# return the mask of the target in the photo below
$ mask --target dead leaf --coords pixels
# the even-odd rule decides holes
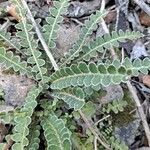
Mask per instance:
[[[150,26],[150,17],[147,13],[143,12],[139,15],[139,18],[142,25],[146,26]]]
[[[4,138],[6,135],[8,131],[7,130],[7,129],[3,123],[0,123],[0,143],[2,143]]]
[[[133,60],[134,59],[148,56],[148,54],[146,50],[145,46],[140,39],[138,40],[137,41],[133,47],[132,50],[130,58]]]
[[[15,5],[11,4],[10,6],[7,6],[7,12],[12,16],[16,19],[14,20],[20,21],[21,19],[17,12],[16,13],[16,9]]]
[[[116,20],[117,12],[113,10],[114,11],[110,11],[106,16],[105,19],[104,19],[107,24],[108,24]]]
[[[144,84],[150,88],[150,75],[144,75],[143,77],[142,75],[142,80],[143,84]]]
[[[124,94],[121,86],[119,85],[112,85],[107,87],[103,90],[105,90],[107,92],[105,96],[104,96],[100,99],[101,103],[106,104],[114,100],[117,100],[118,98],[118,100],[123,98]]]

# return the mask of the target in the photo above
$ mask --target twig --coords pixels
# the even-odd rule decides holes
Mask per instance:
[[[104,117],[96,122],[95,123],[94,125],[97,126],[98,124],[99,123],[106,119],[110,117],[110,115],[108,115]]]
[[[142,0],[134,0],[137,5],[145,12],[150,16],[150,7]]]
[[[88,120],[82,112],[81,110],[77,111],[81,114],[80,115],[88,127],[92,133],[94,136],[95,134],[95,136],[100,143],[108,150],[110,150],[112,149],[108,146],[110,145],[108,145],[101,140],[97,133],[91,126],[91,125]]]
[[[140,103],[140,101],[136,93],[136,92],[130,82],[131,81],[127,81],[127,85],[129,90],[132,95],[138,110],[139,115],[141,119],[145,132],[148,142],[148,143],[150,147],[150,130],[147,122],[145,113],[144,112],[143,108]],[[109,31],[105,22],[104,23],[104,19],[102,25],[102,26],[105,32],[108,33],[109,33]],[[113,59],[117,58],[117,54],[115,53],[114,49],[110,49],[110,51],[113,57]],[[101,0],[103,1],[105,0]],[[135,0],[137,1],[139,0]]]
[[[94,137],[94,150],[98,150],[97,147],[97,137]]]
[[[11,21],[7,19],[7,20],[1,27],[0,25],[0,30],[6,30],[9,25],[12,24],[9,22]]]
[[[125,56],[124,49],[123,47],[121,50],[121,55],[122,53],[121,58],[121,63],[125,62],[124,61]]]
[[[150,145],[150,130],[147,122],[145,113],[144,112],[143,108],[137,95],[135,90],[131,84],[130,81],[127,81],[127,85],[132,95],[138,109],[139,115],[142,121],[142,122],[145,132],[148,142],[149,147]]]
[[[42,34],[39,29],[38,25],[37,25],[31,12],[25,0],[22,0],[23,7],[27,10],[29,16],[33,26],[35,29],[37,35],[44,49],[52,64],[55,70],[58,70],[59,69],[57,64],[55,60],[54,59],[54,58],[51,53],[44,39]]]

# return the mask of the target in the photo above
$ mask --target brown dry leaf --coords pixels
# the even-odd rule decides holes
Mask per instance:
[[[7,129],[4,124],[0,123],[0,143],[2,143],[4,138],[8,131],[7,130]]]
[[[150,88],[150,75],[144,75],[143,77],[142,75],[142,80],[144,84]]]
[[[150,16],[144,12],[141,12],[139,16],[140,21],[142,25],[146,26],[150,26]]]
[[[114,11],[110,11],[106,16],[105,19],[104,19],[107,24],[112,22],[116,20],[117,12],[113,10]]]
[[[12,16],[16,19],[14,20],[20,21],[21,19],[19,15],[17,14],[15,5],[11,4],[10,6],[7,6],[7,12]]]

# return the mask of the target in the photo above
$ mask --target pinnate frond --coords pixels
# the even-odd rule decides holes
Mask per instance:
[[[30,132],[28,136],[29,144],[26,149],[29,150],[38,150],[39,148],[40,138],[39,140],[40,131],[41,127],[38,125],[33,125],[32,123],[32,126],[29,131],[30,131]]]
[[[94,63],[87,64],[83,62],[81,62],[77,65],[74,64],[69,67],[62,68],[51,75],[51,88],[54,89],[58,89],[60,90],[69,87],[74,86],[72,87],[81,86],[89,87],[102,85],[103,86],[108,86],[114,84],[119,84],[122,82],[126,82],[129,78],[131,76],[136,76],[141,72],[145,74],[147,74],[150,67],[150,60],[149,58],[145,58],[144,60],[137,59],[132,62],[130,59],[126,58],[124,61],[124,63],[122,63],[118,60],[114,60],[112,64],[108,64],[102,63],[98,65],[97,65]]]
[[[65,125],[62,119],[58,119],[56,115],[52,114],[51,113],[48,117],[43,120],[42,120],[41,124],[44,130],[44,134],[47,142],[47,149],[50,150],[71,150],[70,132],[65,126]]]
[[[29,91],[27,98],[26,96],[26,101],[23,107],[22,109],[21,107],[20,114],[14,118],[15,126],[13,130],[13,134],[11,136],[12,140],[15,142],[12,147],[12,150],[24,150],[24,149],[29,143],[28,138],[27,140],[27,136],[29,133],[29,129],[28,127],[31,122],[31,117],[33,113],[34,109],[37,105],[36,99],[40,92],[40,90],[34,87],[35,88],[32,88],[30,92]]]
[[[92,14],[89,19],[90,20],[85,21],[85,23],[81,30],[81,35],[80,33],[79,39],[73,46],[71,50],[70,48],[70,51],[65,55],[65,59],[62,61],[64,61],[62,65],[63,67],[66,64],[70,63],[71,61],[72,60],[78,57],[84,45],[85,46],[87,43],[87,38],[90,37],[88,36],[92,34],[93,30],[95,30],[97,28],[97,24],[101,21],[102,17],[103,19],[107,13],[105,11],[101,12],[102,11],[97,11],[96,14]]]
[[[44,61],[41,57],[42,53],[38,50],[38,40],[34,38],[34,32],[32,31],[33,27],[33,25],[28,22],[26,15],[26,10],[21,6],[23,6],[21,1],[19,0],[13,0],[13,2],[16,6],[18,13],[19,17],[20,15],[21,20],[16,26],[16,27],[18,30],[16,34],[16,35],[19,39],[20,40],[20,44],[22,48],[23,49],[25,54],[28,56],[27,61],[32,66],[32,70],[30,70],[36,74],[36,80],[40,80],[43,83],[47,82],[48,80],[47,76],[45,74],[47,73],[47,69],[44,67],[45,63],[45,59]]]
[[[85,99],[84,101],[85,95],[82,89],[80,88],[76,88],[68,89],[70,88],[66,89],[65,89],[61,91],[53,91],[52,96],[57,98],[60,99],[64,100],[69,106],[69,108],[74,108],[75,111],[81,109],[85,103]]]
[[[57,31],[59,27],[59,24],[63,21],[63,17],[62,15],[66,13],[68,6],[69,5],[68,0],[59,0],[57,1],[53,1],[53,6],[54,7],[50,8],[50,16],[46,18],[46,20],[47,24],[43,26],[43,28],[44,36],[49,48],[54,48],[55,46],[55,41],[57,37]]]
[[[7,43],[9,47],[12,48],[16,49],[18,52],[22,53],[20,49],[21,48],[19,43],[18,43],[16,39],[15,41],[15,39],[11,37],[10,33],[8,33],[2,30],[0,30],[0,40],[2,40],[6,42],[6,45]]]
[[[27,63],[24,61],[21,62],[20,57],[21,56],[16,55],[15,57],[14,55],[11,51],[7,52],[6,51],[4,48],[0,48],[0,64],[2,64],[2,66],[6,69],[8,69],[13,68],[14,70],[14,71],[18,72],[18,71],[22,74],[27,74],[25,75],[31,76],[32,74],[29,67],[27,67]]]
[[[114,31],[110,34],[107,34],[102,37],[100,37],[96,38],[96,40],[91,42],[88,46],[84,46],[82,49],[82,53],[78,59],[77,57],[77,61],[82,60],[82,59],[86,61],[88,61],[92,58],[97,56],[97,52],[101,52],[100,53],[104,52],[104,49],[108,49],[108,50],[112,48],[112,46],[117,47],[119,47],[119,42],[125,42],[126,38],[127,39],[133,40],[143,36],[140,32],[134,32],[136,31],[131,32],[127,30],[128,31],[123,32],[121,29],[119,32]]]

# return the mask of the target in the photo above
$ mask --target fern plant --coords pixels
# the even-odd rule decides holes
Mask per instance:
[[[125,82],[129,80],[131,76],[138,76],[140,73],[147,74],[150,67],[150,59],[146,58],[142,60],[138,59],[132,61],[126,57],[122,63],[119,59],[113,61],[110,63],[104,62],[100,63],[94,62],[92,59],[96,57],[105,50],[115,47],[119,47],[119,42],[123,42],[127,39],[133,40],[143,36],[141,33],[128,31],[114,31],[111,33],[98,38],[88,43],[88,39],[97,28],[98,24],[103,20],[107,13],[106,11],[98,11],[90,16],[88,20],[86,20],[82,28],[79,38],[69,51],[64,57],[63,59],[59,60],[61,64],[59,69],[55,71],[51,69],[52,74],[48,74],[47,62],[46,62],[44,50],[40,50],[41,46],[35,32],[34,27],[27,15],[28,11],[24,8],[24,1],[16,0],[12,0],[12,2],[16,7],[20,20],[15,26],[16,30],[15,37],[6,32],[0,30],[0,37],[2,41],[6,42],[7,47],[0,47],[0,64],[3,64],[4,69],[12,69],[19,74],[24,75],[34,80],[37,86],[30,90],[25,100],[25,104],[19,109],[20,113],[16,113],[13,119],[13,132],[10,138],[15,142],[12,146],[12,150],[39,149],[40,138],[39,136],[41,131],[40,126],[44,131],[44,140],[46,141],[44,145],[48,150],[54,149],[63,150],[68,150],[72,148],[71,137],[71,133],[67,127],[67,121],[59,118],[64,113],[60,113],[66,108],[56,109],[63,106],[58,106],[60,101],[53,103],[46,103],[51,110],[44,108],[39,101],[42,95],[50,94],[50,99],[62,100],[67,104],[69,108],[68,112],[81,110],[91,94],[93,90],[100,90],[101,87],[105,87],[114,84],[120,84],[121,82]],[[63,16],[66,12],[69,5],[69,0],[57,0],[59,1],[54,1],[53,6],[50,10],[50,16],[46,18],[46,23],[42,28],[43,40],[44,38],[51,52],[56,46],[57,31],[63,20]],[[34,131],[30,131],[32,123],[33,113],[39,117],[40,124],[35,125]],[[114,102],[110,109],[116,112],[116,110],[121,109],[123,105]],[[14,48],[16,52],[12,51],[8,48]],[[55,104],[55,110],[53,107]],[[39,113],[37,109],[40,109]],[[111,146],[115,148],[115,145]],[[48,111],[48,113],[44,112]]]

